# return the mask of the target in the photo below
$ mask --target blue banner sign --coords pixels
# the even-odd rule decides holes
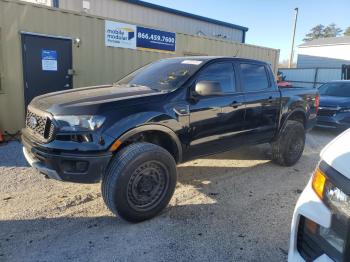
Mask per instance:
[[[154,51],[163,52],[167,52],[174,53],[176,50],[176,33],[163,31],[158,30],[149,28],[141,27],[138,26],[137,28],[136,43],[137,49]]]

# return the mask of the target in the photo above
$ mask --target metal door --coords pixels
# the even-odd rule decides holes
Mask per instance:
[[[25,33],[22,33],[22,46],[23,62],[24,84],[24,96],[26,108],[34,97],[47,93],[65,90],[73,88],[72,83],[72,40],[70,39],[45,36]]]

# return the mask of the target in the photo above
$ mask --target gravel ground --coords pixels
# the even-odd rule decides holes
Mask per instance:
[[[28,166],[23,158],[20,144],[15,141],[0,147],[0,261],[239,261],[285,261],[287,256],[290,224],[295,203],[319,159],[319,152],[336,134],[321,130],[315,130],[308,134],[306,149],[302,158],[295,166],[288,168],[275,165],[269,159],[270,150],[268,145],[248,147],[185,163],[179,166],[179,176],[177,188],[170,204],[162,214],[152,220],[137,224],[130,224],[114,217],[104,205],[100,192],[100,185],[84,185],[58,182],[46,179]]]

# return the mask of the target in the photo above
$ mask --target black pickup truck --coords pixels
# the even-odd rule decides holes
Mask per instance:
[[[315,126],[319,97],[316,89],[308,89],[278,88],[269,65],[261,61],[224,57],[185,57],[164,59],[150,64],[132,73],[112,85],[89,87],[47,94],[35,98],[27,108],[26,127],[22,132],[23,152],[28,162],[46,176],[58,180],[82,183],[92,183],[102,181],[102,193],[104,201],[112,212],[129,221],[136,222],[148,219],[158,214],[168,203],[173,195],[177,178],[176,164],[205,155],[212,154],[249,144],[271,143],[273,160],[278,164],[289,166],[297,162],[301,156],[304,148],[306,131]]]

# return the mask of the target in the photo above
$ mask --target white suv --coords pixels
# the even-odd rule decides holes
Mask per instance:
[[[295,208],[292,222],[289,254],[288,259],[289,262],[300,261],[350,261],[350,128],[328,144],[321,152],[321,160],[312,177],[300,197]]]

